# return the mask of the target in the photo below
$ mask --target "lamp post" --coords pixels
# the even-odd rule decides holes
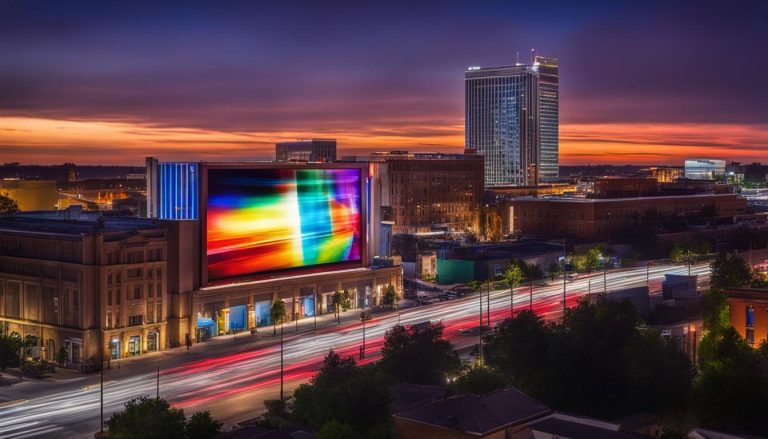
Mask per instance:
[[[567,279],[567,265],[566,256],[567,258],[566,249],[566,238],[563,238],[563,319],[565,316],[567,300],[566,292],[567,286],[566,287]]]
[[[607,293],[607,259],[604,257],[602,257],[603,261],[604,271],[604,294]]]
[[[480,321],[479,326],[483,326],[483,293],[482,288],[479,289],[480,307],[480,312],[479,317],[480,315]]]
[[[529,293],[529,310],[533,311],[532,310],[532,306],[533,292],[533,281],[532,278],[529,282],[529,288],[530,286]]]
[[[489,278],[487,285],[487,292],[486,299],[487,297],[486,307],[487,325],[489,328],[491,324],[490,317],[490,291],[491,281]]]
[[[103,357],[100,373],[100,430],[99,437],[100,439],[104,437],[104,359]]]
[[[280,351],[280,400],[284,400],[284,320],[281,324]]]
[[[362,344],[359,351],[359,359],[361,360],[365,358],[366,327],[366,322],[369,317],[368,313],[363,310],[360,314],[360,319],[362,323]]]

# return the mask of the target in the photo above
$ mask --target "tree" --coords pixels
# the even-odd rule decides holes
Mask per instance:
[[[55,355],[55,359],[56,363],[62,366],[67,362],[68,358],[68,352],[66,348],[65,347],[61,347],[57,353]]]
[[[510,264],[506,269],[503,275],[504,281],[510,289],[511,311],[511,315],[514,311],[514,289],[522,283],[524,279],[524,274],[522,270],[519,265],[515,264]]]
[[[342,311],[348,311],[351,307],[351,302],[349,293],[347,289],[342,290],[344,291],[336,291],[332,296],[332,304],[334,308],[334,312],[337,317],[337,323],[340,324],[340,315]]]
[[[188,439],[202,439],[215,438],[218,434],[223,424],[212,418],[208,411],[194,413],[189,419],[185,427],[185,437]]]
[[[355,439],[355,432],[353,428],[346,424],[341,423],[335,419],[331,419],[320,428],[316,436],[317,439]]]
[[[486,364],[499,373],[513,386],[558,410],[571,411],[591,416],[615,417],[638,411],[670,410],[680,406],[685,400],[693,374],[693,369],[686,355],[674,345],[663,340],[658,332],[638,329],[639,321],[633,307],[628,301],[616,302],[600,299],[595,305],[582,300],[576,307],[568,310],[562,322],[548,325],[533,312],[526,310],[514,318],[503,321],[492,334],[485,337]]]
[[[475,292],[481,289],[482,287],[482,282],[478,280],[470,280],[467,284],[471,291]]]
[[[324,360],[323,367],[309,382],[301,385],[294,393],[294,400],[292,416],[295,421],[306,423],[318,429],[323,429],[328,423],[335,421],[352,429],[355,434],[350,437],[371,437],[370,431],[387,431],[391,414],[390,408],[389,379],[375,367],[371,366],[358,367],[352,357],[343,358],[331,350]],[[337,425],[327,428],[338,432]]]
[[[171,408],[166,400],[143,396],[126,402],[124,411],[115,413],[106,423],[108,430],[107,436],[111,439],[133,438],[140,439],[158,439],[171,438],[194,439],[212,439],[216,437],[222,424],[211,418],[207,411],[193,414],[188,423],[185,417],[183,410]]]
[[[481,365],[477,365],[466,369],[457,377],[453,384],[453,390],[457,393],[469,393],[478,395],[482,395],[495,390],[505,387],[505,380],[500,374],[489,368]]]
[[[270,309],[270,318],[273,324],[273,335],[276,335],[276,325],[284,323],[286,316],[286,309],[284,300],[277,299],[272,302]]]
[[[5,194],[0,194],[0,216],[6,216],[11,215],[18,212],[19,208],[17,202],[13,199],[9,197],[7,193]]]
[[[384,289],[383,302],[384,304],[389,305],[394,308],[396,303],[399,298],[397,292],[395,288],[391,283]]]
[[[22,344],[23,351],[23,355],[28,356],[32,356],[31,350],[38,345],[38,337],[34,335],[29,334],[24,337]]]
[[[459,370],[461,362],[451,343],[443,338],[443,325],[439,323],[407,327],[396,325],[385,333],[385,339],[382,351],[382,358],[379,363],[381,370],[398,382],[439,385],[444,383],[446,376],[454,374]]]
[[[560,266],[559,264],[555,262],[551,262],[549,265],[547,270],[550,281],[554,281],[558,275],[560,271]]]
[[[768,348],[765,344],[756,350],[749,346],[732,326],[719,331],[707,333],[702,340],[700,354],[701,372],[694,383],[690,401],[693,415],[701,425],[708,428],[730,430],[756,434],[765,433],[765,420],[768,416]]]
[[[710,245],[706,241],[700,240],[688,240],[675,244],[675,245],[670,252],[670,257],[674,263],[684,263],[688,265],[690,272],[690,267],[697,262],[699,257],[710,252]]]
[[[587,251],[585,264],[588,271],[591,272],[597,269],[600,265],[601,260],[604,260],[603,250],[602,246],[594,246]]]
[[[19,353],[22,347],[22,343],[19,338],[0,333],[0,371],[5,371],[9,367],[16,367],[19,363]]]
[[[107,422],[108,432],[108,438],[113,439],[131,438],[142,439],[180,438],[184,437],[186,424],[183,410],[171,408],[165,400],[143,396],[136,399],[132,399],[125,404],[125,410],[114,414]]]
[[[719,253],[711,264],[711,286],[715,288],[722,288],[720,289],[739,287],[745,287],[750,286],[753,280],[753,271],[750,265],[741,257],[737,255],[732,255],[724,253]]]

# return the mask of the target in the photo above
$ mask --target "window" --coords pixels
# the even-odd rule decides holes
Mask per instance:
[[[137,315],[133,316],[129,316],[128,322],[128,326],[135,326],[142,325],[143,323],[143,315]]]
[[[148,293],[148,297],[150,298],[154,297],[154,286],[153,284],[149,284],[147,285]]]
[[[133,299],[136,300],[141,299],[143,294],[142,291],[142,286],[140,285],[135,285],[133,289]]]
[[[750,345],[754,345],[754,309],[750,304],[746,309],[746,340]]]
[[[157,316],[157,321],[160,322],[164,320],[164,318],[162,314],[162,303],[157,303],[157,313],[156,318]]]
[[[105,327],[107,328],[111,328],[112,320],[112,313],[108,311],[106,314],[106,320]]]
[[[113,290],[109,289],[107,291],[107,305],[110,306],[112,305],[112,291]]]

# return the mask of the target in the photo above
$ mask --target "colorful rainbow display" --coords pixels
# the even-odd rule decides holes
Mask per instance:
[[[279,270],[361,260],[361,169],[217,169],[208,169],[208,194],[206,219],[207,235],[207,272],[209,282]]]

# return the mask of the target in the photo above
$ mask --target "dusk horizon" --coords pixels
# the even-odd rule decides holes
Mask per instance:
[[[314,5],[264,6],[239,4],[217,7],[207,5],[134,7],[101,5],[87,8],[65,2],[33,5],[11,2],[0,16],[0,51],[9,54],[0,61],[0,151],[5,161],[42,164],[62,163],[140,165],[146,155],[171,160],[241,160],[271,157],[275,142],[313,137],[337,139],[340,156],[386,150],[461,152],[464,148],[464,70],[470,66],[494,67],[529,61],[531,51],[560,60],[560,165],[605,164],[679,165],[688,157],[721,158],[743,162],[764,161],[768,140],[766,90],[752,86],[768,65],[765,54],[751,52],[749,42],[768,39],[759,12],[766,6],[737,3],[724,10],[710,5],[661,4],[625,5],[556,5],[548,9],[525,4],[477,6],[457,3],[444,8],[408,5],[327,7]]]

